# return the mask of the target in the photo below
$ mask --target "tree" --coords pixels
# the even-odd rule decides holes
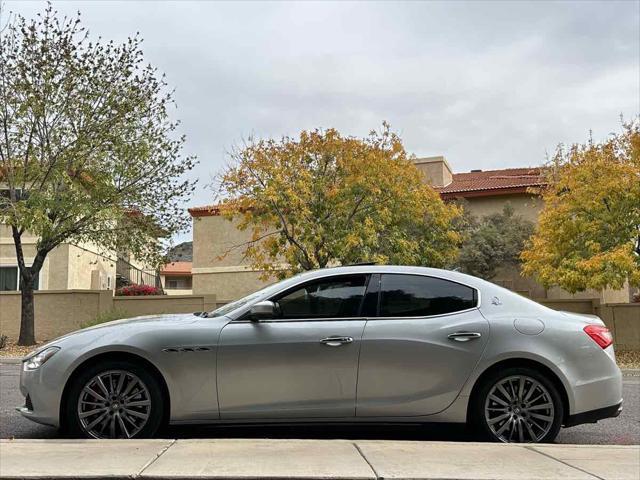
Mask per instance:
[[[495,276],[499,267],[508,266],[516,266],[520,264],[520,255],[526,242],[534,231],[533,223],[514,213],[514,208],[507,202],[503,208],[502,212],[484,216],[479,220],[470,215],[465,214],[466,221],[461,229],[464,238],[457,263],[458,267],[466,273],[490,280]]]
[[[246,146],[232,154],[232,163],[221,176],[220,182],[222,195],[221,211],[228,218],[237,218],[239,229],[251,231],[251,240],[242,246],[245,255],[258,270],[281,277],[295,272],[335,265],[372,261],[382,263],[443,266],[455,259],[459,238],[451,223],[460,214],[457,207],[444,204],[437,193],[423,181],[422,175],[408,157],[399,139],[385,123],[381,132],[372,132],[364,139],[344,137],[335,129],[303,131],[297,140],[287,137],[280,140],[250,140]]]
[[[547,170],[548,186],[542,192],[544,204],[536,231],[522,256],[525,274],[536,276],[545,287],[557,285],[573,293],[587,289],[621,288],[628,279],[632,285],[640,285],[640,258],[634,250],[640,234],[640,124],[637,120],[623,124],[622,132],[612,135],[601,144],[590,140],[584,145],[576,144],[567,149],[560,146]]]
[[[88,34],[80,23],[80,16],[60,18],[50,5],[32,21],[16,15],[2,32],[0,38],[0,182],[7,193],[0,197],[0,223],[10,226],[18,262],[22,295],[20,345],[35,344],[33,293],[33,283],[50,251],[63,242],[91,243],[112,251],[127,251],[141,259],[155,263],[163,250],[158,235],[168,236],[188,225],[180,205],[192,191],[193,183],[180,177],[194,165],[194,159],[181,154],[184,138],[175,135],[176,124],[168,119],[173,97],[163,77],[152,66],[144,66],[139,37],[130,38],[122,44],[89,41]],[[39,238],[31,264],[25,258],[22,236],[27,231]]]

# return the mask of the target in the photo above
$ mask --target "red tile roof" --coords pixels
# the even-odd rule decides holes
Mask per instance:
[[[527,193],[528,188],[544,186],[545,184],[540,166],[531,168],[514,168],[453,174],[453,180],[448,186],[436,188],[443,199],[448,199],[462,197],[477,197]],[[215,216],[219,215],[219,207],[214,205],[189,208],[188,210],[192,217]]]
[[[173,276],[182,275],[191,275],[192,271],[192,262],[172,262],[165,265],[160,271],[160,275],[175,275]]]
[[[516,168],[463,173],[459,173],[453,174],[453,179],[451,183],[445,187],[437,188],[443,198],[482,196],[488,196],[515,193],[526,193],[527,188],[543,186],[545,183],[541,174],[541,169],[537,167],[533,168]]]
[[[192,217],[215,216],[219,215],[219,207],[216,205],[206,205],[208,206],[193,207],[188,209],[188,211]]]

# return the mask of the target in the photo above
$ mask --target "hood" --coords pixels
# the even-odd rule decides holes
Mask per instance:
[[[71,332],[48,342],[28,354],[25,358],[28,358],[49,347],[54,345],[58,345],[67,338],[88,334],[106,333],[110,330],[116,328],[126,328],[130,326],[144,326],[150,328],[158,328],[163,326],[179,324],[190,323],[197,321],[200,317],[192,313],[185,314],[164,314],[141,316],[134,317],[107,322]]]
[[[95,330],[103,328],[110,328],[115,326],[136,325],[150,323],[172,324],[177,323],[191,322],[195,321],[200,317],[192,313],[187,313],[185,314],[161,314],[141,316],[134,317],[107,322],[92,326],[75,332]]]

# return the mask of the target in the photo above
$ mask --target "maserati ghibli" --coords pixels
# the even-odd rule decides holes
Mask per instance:
[[[622,407],[622,378],[615,361],[611,334],[599,317],[556,311],[486,281],[457,272],[419,267],[361,265],[309,271],[272,285],[209,313],[156,315],[115,321],[74,332],[44,345],[23,360],[20,383],[26,404],[18,409],[25,418],[62,429],[69,435],[93,438],[153,437],[167,424],[242,424],[346,422],[424,423],[435,422],[466,423],[487,440],[506,442],[551,442],[562,428],[618,415]]]

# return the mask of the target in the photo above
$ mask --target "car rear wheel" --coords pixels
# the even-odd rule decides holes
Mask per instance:
[[[152,437],[162,425],[164,403],[161,389],[156,378],[139,365],[126,361],[104,361],[85,369],[73,381],[65,407],[64,423],[68,432],[75,436],[83,436],[89,438],[143,438]]]
[[[474,399],[472,420],[476,425],[482,435],[492,441],[524,443],[543,443],[553,441],[560,430],[564,413],[562,400],[556,386],[542,374],[531,368],[517,367],[495,372],[484,381]]]

